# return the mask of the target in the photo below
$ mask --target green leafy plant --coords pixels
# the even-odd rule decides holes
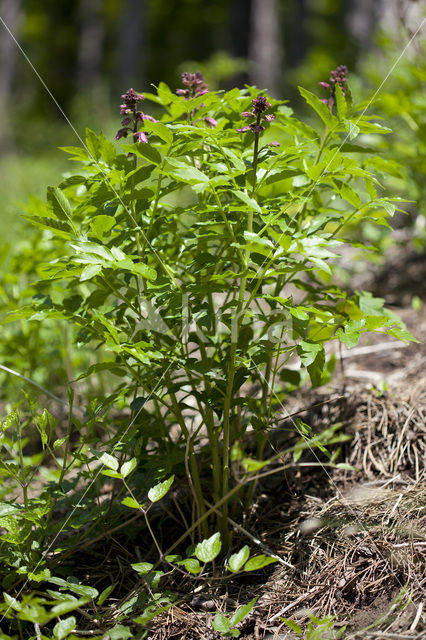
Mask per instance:
[[[382,332],[403,340],[413,339],[397,316],[384,307],[384,301],[362,291],[350,296],[335,285],[333,276],[339,248],[352,241],[345,231],[348,225],[372,221],[383,225],[396,209],[395,200],[382,196],[377,178],[368,163],[352,159],[361,147],[354,142],[359,134],[383,134],[390,131],[363,113],[364,105],[353,105],[345,73],[334,76],[330,97],[325,102],[304,88],[299,91],[319,119],[315,128],[297,119],[288,106],[252,88],[221,93],[209,92],[201,74],[183,74],[183,88],[174,93],[163,83],[144,97],[163,111],[158,120],[138,110],[143,97],[131,89],[122,96],[122,127],[117,134],[122,153],[103,135],[86,130],[86,148],[63,148],[80,167],[57,187],[48,187],[46,204],[28,212],[30,221],[53,236],[57,247],[49,261],[39,265],[34,303],[10,315],[9,320],[28,317],[39,322],[62,320],[74,326],[77,345],[98,350],[100,357],[78,377],[108,375],[108,391],[94,400],[90,415],[105,417],[116,406],[130,410],[130,420],[121,420],[105,439],[108,451],[96,445],[96,432],[85,439],[85,462],[100,460],[118,483],[137,467],[159,483],[152,497],[168,490],[171,476],[186,478],[195,508],[195,526],[204,540],[221,533],[222,552],[230,546],[229,513],[250,502],[253,483],[265,466],[280,456],[313,447],[326,448],[336,435],[312,436],[302,431],[275,458],[264,459],[270,429],[289,389],[302,382],[304,369],[314,386],[327,382],[333,370],[333,356],[327,361],[325,345],[335,339],[353,347],[364,332]],[[126,497],[127,506],[140,508],[138,499]],[[290,361],[301,363],[301,373],[289,366]]]

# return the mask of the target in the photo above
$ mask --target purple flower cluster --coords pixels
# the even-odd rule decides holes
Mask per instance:
[[[147,120],[154,122],[158,122],[153,117],[145,114],[137,110],[138,103],[144,100],[144,95],[136,93],[132,87],[126,93],[121,95],[121,98],[123,102],[120,106],[120,115],[126,116],[121,123],[123,128],[119,129],[115,137],[116,141],[131,134],[134,138],[136,142],[148,143],[148,132],[144,131],[138,131],[138,124]]]
[[[331,72],[330,77],[328,82],[319,82],[319,85],[329,91],[330,95],[329,99],[322,99],[322,102],[328,106],[329,106],[331,110],[335,103],[335,88],[337,84],[339,85],[342,90],[343,95],[346,96],[346,90],[347,76],[348,70],[345,65],[341,65]]]
[[[273,114],[262,115],[265,110],[272,106],[267,100],[265,96],[259,96],[252,100],[252,110],[243,112],[241,115],[246,118],[254,119],[256,121],[236,130],[241,133],[248,131],[252,131],[257,135],[266,129],[262,124],[262,122],[272,122],[275,118]]]
[[[209,92],[208,87],[201,72],[198,71],[194,73],[185,72],[181,74],[181,81],[185,88],[186,89],[177,89],[176,94],[183,97],[187,100],[201,96]],[[217,121],[211,117],[200,118],[205,122],[213,129],[217,124]],[[191,119],[193,118],[196,112],[195,108],[191,113]],[[198,121],[195,119],[194,123]],[[201,107],[204,106],[202,103]]]
[[[182,96],[186,99],[197,97],[205,94],[209,92],[209,90],[204,80],[204,78],[201,72],[198,71],[194,73],[185,72],[181,74],[181,78],[182,84],[187,88],[183,89],[177,89],[176,92],[177,95]]]

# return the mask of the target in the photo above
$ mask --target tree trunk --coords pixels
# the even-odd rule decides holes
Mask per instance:
[[[0,23],[0,138],[2,141],[0,153],[4,154],[13,150],[13,139],[9,119],[9,112],[13,107],[13,102],[12,97],[16,66],[19,50],[16,44],[7,29],[7,27],[19,42],[19,28],[23,14],[23,4],[22,0],[0,0],[0,16],[5,24]]]
[[[115,89],[123,94],[128,88],[132,87],[138,90],[142,89],[144,84],[146,64],[145,63],[147,46],[146,39],[147,31],[145,27],[146,19],[146,0],[123,0],[122,5],[121,18],[118,25],[117,62]]]
[[[95,90],[100,85],[101,73],[102,49],[104,34],[104,29],[102,11],[102,0],[80,0],[78,10],[79,36],[77,59],[77,90],[84,94],[91,90]]]
[[[253,0],[252,4],[249,55],[252,64],[251,77],[251,82],[260,88],[265,88],[273,95],[277,95],[279,90],[281,69],[283,60],[282,31],[280,23],[279,0]]]

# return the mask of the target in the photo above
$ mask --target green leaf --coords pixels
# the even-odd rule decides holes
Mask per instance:
[[[162,156],[157,149],[148,143],[144,143],[140,142],[142,143],[137,144],[137,155],[141,156],[150,162],[156,165],[160,165],[162,160]]]
[[[100,158],[100,142],[97,135],[90,129],[86,127],[86,146],[90,154],[95,161],[98,161]]]
[[[114,163],[116,156],[116,150],[113,143],[105,137],[104,133],[100,133],[98,140],[99,150],[103,159],[110,168]]]
[[[306,367],[313,363],[319,353],[323,350],[323,346],[321,344],[314,342],[307,342],[302,340],[297,347],[297,352],[303,365]]]
[[[58,640],[62,640],[68,636],[76,627],[76,618],[72,616],[61,621],[56,624],[53,630],[54,636]]]
[[[244,571],[254,571],[259,570],[269,565],[278,561],[271,557],[266,556],[262,554],[251,558],[250,558],[244,567]]]
[[[107,453],[103,453],[99,459],[103,464],[114,471],[117,471],[119,464],[117,460],[114,457]]]
[[[246,204],[248,208],[259,213],[263,213],[259,205],[255,199],[249,196],[244,192],[240,190],[234,190],[233,193],[236,197]]]
[[[339,120],[343,121],[347,114],[348,108],[347,103],[339,83],[335,83],[335,93],[336,99],[337,109]]]
[[[156,502],[163,498],[168,492],[174,480],[174,474],[171,477],[164,481],[158,484],[151,488],[148,492],[148,497],[151,502]]]
[[[240,570],[248,559],[250,551],[249,552],[249,547],[245,544],[239,552],[234,554],[229,558],[228,567],[232,572],[236,572]]]
[[[131,567],[137,572],[141,574],[146,574],[148,573],[152,570],[154,565],[150,563],[146,562],[143,562],[139,563],[135,563],[131,564]]]
[[[214,618],[212,622],[212,625],[215,630],[221,633],[225,633],[228,632],[231,626],[229,619],[221,613],[217,613]]]
[[[361,199],[357,193],[347,183],[343,183],[340,189],[340,193],[341,197],[347,201],[357,209],[359,209],[362,207],[362,203]]]
[[[180,566],[184,566],[189,573],[196,575],[201,572],[201,566],[198,560],[194,558],[185,558],[187,559],[180,560],[175,563]]]
[[[115,582],[104,589],[97,600],[96,603],[97,606],[101,606],[105,601],[117,585],[119,583]]]
[[[168,164],[172,166],[173,170],[167,170],[174,176],[192,184],[201,183],[207,183],[209,180],[208,176],[196,168],[192,166],[180,161],[173,158],[168,157],[167,160]]]
[[[305,89],[301,87],[298,87],[300,93],[305,100],[316,112],[322,120],[329,128],[333,128],[336,123],[337,125],[337,119],[332,114],[329,109],[316,95]]]
[[[222,544],[220,534],[221,533],[217,532],[207,539],[197,544],[195,551],[195,555],[200,561],[204,563],[210,562],[215,559],[220,552]]]
[[[135,457],[130,460],[124,463],[123,464],[120,471],[122,475],[124,478],[128,476],[136,467],[138,463],[136,458]]]
[[[235,626],[241,622],[249,615],[256,603],[258,598],[254,597],[250,602],[245,605],[240,606],[233,615],[230,620],[230,624],[232,627]]]
[[[130,497],[126,497],[120,502],[125,506],[135,509],[139,509],[143,508],[144,504],[139,504],[137,501]]]
[[[82,271],[80,276],[80,280],[81,282],[86,281],[91,279],[97,275],[102,271],[102,266],[99,264],[88,264]]]
[[[52,204],[53,211],[57,218],[63,221],[68,221],[72,224],[72,209],[70,204],[63,192],[57,187],[47,187],[47,200]]]
[[[90,222],[90,226],[94,234],[102,241],[104,236],[115,226],[116,222],[115,218],[113,216],[105,215],[98,215]]]
[[[301,627],[292,620],[281,617],[280,616],[280,620],[284,623],[298,635],[302,635],[303,631]]]
[[[109,636],[110,640],[130,640],[135,637],[133,633],[128,626],[124,626],[120,624],[108,630],[107,637]]]
[[[171,130],[164,124],[159,122],[144,121],[144,129],[158,136],[165,142],[170,145],[172,144],[173,140],[173,134]]]

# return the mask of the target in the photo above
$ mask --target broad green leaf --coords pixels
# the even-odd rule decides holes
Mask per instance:
[[[262,554],[251,558],[250,558],[244,567],[244,571],[254,571],[259,570],[269,565],[278,561],[275,559]]]
[[[259,205],[256,200],[244,192],[240,190],[234,190],[233,193],[236,197],[247,205],[249,209],[250,209],[259,213],[263,213]]]
[[[225,633],[228,632],[231,626],[229,619],[221,613],[217,613],[214,618],[212,622],[212,625],[215,630],[221,633]]]
[[[112,166],[115,160],[116,156],[116,151],[114,145],[111,141],[107,139],[103,133],[100,133],[98,140],[99,150],[103,160],[105,161],[108,166]]]
[[[130,497],[127,497],[122,500],[121,504],[128,507],[136,509],[140,509],[144,506],[143,504],[139,504],[137,501]]]
[[[175,563],[180,566],[184,566],[187,571],[192,574],[196,575],[201,572],[201,566],[198,560],[194,558],[185,558],[187,559],[180,560]]]
[[[133,633],[128,626],[126,626],[119,624],[108,630],[107,637],[111,640],[130,640],[135,637]]]
[[[144,129],[158,136],[165,142],[170,145],[172,144],[173,140],[173,134],[171,130],[164,124],[159,122],[144,121]]]
[[[357,209],[362,208],[362,203],[361,199],[356,191],[346,183],[342,183],[340,190],[340,194],[342,198],[348,202]]]
[[[173,158],[168,157],[167,160],[168,164],[172,166],[168,171],[174,176],[192,184],[201,183],[206,183],[209,181],[209,177],[205,174],[196,168],[190,165],[180,161]]]
[[[162,159],[161,155],[157,149],[148,143],[142,143],[142,142],[137,145],[137,155],[141,156],[150,162],[156,165],[161,164]]]
[[[174,480],[174,474],[171,477],[164,481],[158,484],[151,488],[148,492],[148,497],[151,502],[156,502],[163,498],[168,492]]]
[[[332,114],[329,109],[327,105],[322,102],[316,95],[305,89],[301,87],[298,87],[300,93],[305,100],[316,112],[325,124],[331,129],[337,123],[337,119]]]
[[[106,215],[98,215],[90,222],[90,226],[94,234],[101,240],[103,239],[104,235],[108,233],[116,223],[116,219],[112,216]]]
[[[240,570],[248,559],[250,551],[249,552],[249,548],[246,544],[238,553],[231,555],[230,560],[229,558],[228,566],[231,571],[236,572]]]
[[[117,460],[114,457],[107,453],[103,453],[99,459],[103,464],[114,471],[117,471],[119,464]]]
[[[68,636],[76,627],[76,618],[72,616],[61,621],[56,624],[53,630],[54,636],[58,640],[62,640]]]
[[[132,458],[131,460],[125,462],[121,467],[120,471],[122,475],[124,478],[128,476],[136,467],[138,463],[136,458]]]
[[[218,532],[207,539],[197,544],[195,551],[195,555],[201,562],[205,563],[213,561],[217,556],[220,552],[222,546],[220,533]]]
[[[99,264],[89,264],[83,269],[81,274],[80,277],[80,281],[83,282],[91,279],[97,275],[102,271],[102,266]]]
[[[254,597],[250,602],[245,605],[240,606],[233,615],[230,620],[230,625],[235,626],[241,622],[249,615],[256,603],[258,598]]]
[[[301,340],[297,347],[297,352],[303,365],[306,367],[313,363],[318,353],[322,351],[323,347],[321,344],[313,342],[308,342]]]
[[[143,562],[139,563],[135,563],[131,564],[131,567],[137,572],[141,574],[146,574],[148,573],[152,570],[154,565],[150,563],[146,562]]]

